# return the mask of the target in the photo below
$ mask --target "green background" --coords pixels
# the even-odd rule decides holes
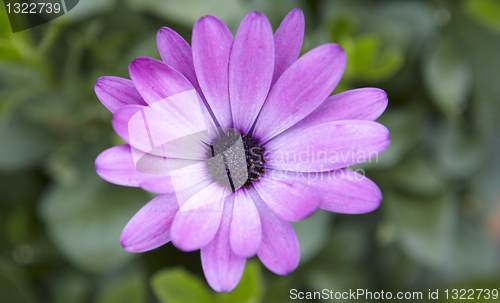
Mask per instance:
[[[455,288],[500,288],[500,0],[401,1],[196,0],[82,0],[69,14],[30,30],[12,34],[4,7],[0,11],[0,302],[108,303],[185,302],[295,302],[289,298],[290,288],[306,291],[365,289],[376,291],[423,291],[425,300],[428,289],[440,289],[439,302],[447,302],[443,290]],[[128,64],[137,56],[159,57],[155,41],[157,29],[167,25],[189,40],[194,22],[203,15],[214,14],[224,20],[234,33],[246,12],[257,10],[267,15],[275,30],[288,11],[300,7],[305,13],[306,29],[302,54],[323,43],[337,42],[346,50],[348,61],[345,75],[336,92],[358,87],[372,86],[384,89],[389,95],[389,107],[379,120],[391,130],[392,143],[377,161],[356,165],[381,187],[384,199],[380,208],[369,214],[354,216],[320,212],[294,225],[301,245],[301,264],[295,272],[285,277],[273,275],[255,259],[249,261],[244,277],[234,293],[218,295],[210,289],[203,277],[198,252],[182,253],[169,244],[141,255],[124,252],[119,243],[120,232],[132,215],[153,196],[141,190],[108,184],[96,175],[93,162],[100,152],[121,142],[111,128],[111,115],[96,98],[93,88],[96,78],[107,75],[127,77]]]

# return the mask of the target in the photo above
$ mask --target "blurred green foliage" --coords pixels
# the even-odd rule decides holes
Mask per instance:
[[[389,291],[423,291],[450,288],[499,288],[500,284],[500,124],[500,0],[420,0],[406,1],[330,0],[290,1],[239,0],[103,1],[82,1],[66,16],[30,30],[12,34],[4,7],[0,9],[0,302],[110,303],[117,302],[289,302],[289,290],[320,291],[324,288],[340,291],[362,288]],[[294,7],[302,8],[307,19],[303,53],[322,43],[337,42],[347,51],[348,61],[345,75],[335,92],[363,86],[381,87],[389,94],[389,107],[379,120],[391,130],[392,144],[377,159],[357,165],[382,188],[384,200],[380,208],[372,213],[358,216],[336,215],[321,211],[301,222],[294,223],[301,245],[302,258],[298,269],[286,278],[271,274],[255,260],[250,260],[240,285],[231,294],[215,294],[203,279],[198,252],[181,253],[169,244],[145,254],[124,253],[119,243],[119,234],[130,216],[154,196],[140,190],[108,184],[95,175],[93,161],[102,150],[121,142],[110,126],[111,115],[94,96],[93,85],[98,77],[107,75],[128,77],[127,65],[137,56],[159,57],[155,41],[156,31],[162,26],[170,26],[190,41],[191,28],[196,19],[207,14],[219,15],[235,32],[242,17],[253,9],[267,14],[275,30],[286,13]]]
[[[256,261],[251,261],[247,263],[245,270],[238,286],[231,293],[215,293],[207,286],[205,281],[187,272],[181,268],[165,269],[154,274],[151,281],[151,287],[156,295],[162,303],[189,303],[193,302],[208,303],[256,303],[261,301],[263,288],[260,267]]]

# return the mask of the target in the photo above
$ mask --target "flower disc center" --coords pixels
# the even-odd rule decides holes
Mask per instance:
[[[264,165],[264,160],[263,156],[264,148],[258,144],[258,140],[253,138],[249,135],[243,136],[236,130],[232,129],[224,133],[224,131],[218,139],[212,139],[211,151],[208,156],[210,157],[206,162],[211,178],[221,185],[229,188],[234,192],[243,186],[247,188],[265,172]]]

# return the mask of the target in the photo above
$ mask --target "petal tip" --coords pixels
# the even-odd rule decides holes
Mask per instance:
[[[164,26],[162,27],[158,30],[157,35],[161,33],[168,32],[172,32],[173,30],[168,27]]]
[[[105,77],[99,77],[96,81],[94,85],[94,89],[96,92],[97,94],[97,89],[102,89],[102,87],[101,87],[103,80],[104,82],[106,77],[107,79],[107,76],[103,76]]]
[[[156,37],[157,41],[157,45],[160,46],[160,44],[162,41],[162,39],[165,39],[167,35],[171,34],[172,32],[176,32],[171,29],[167,27],[162,27],[157,31],[157,35]]]
[[[292,14],[295,15],[300,14],[298,15],[304,16],[303,11],[299,8],[295,8],[293,9],[288,13],[292,15]]]
[[[267,16],[257,11],[250,11],[245,17],[241,23],[242,24],[243,24],[247,22],[264,22],[265,24],[269,24],[270,27],[270,25],[269,21],[267,17]]]
[[[134,247],[133,243],[129,243],[130,241],[130,237],[129,233],[126,228],[122,231],[122,233],[120,237],[120,243],[124,250],[131,253],[136,253],[141,252],[143,251],[140,251],[135,248]]]
[[[194,28],[201,26],[217,25],[225,24],[221,19],[216,16],[212,15],[205,15],[197,20],[193,28],[193,32],[194,30]]]
[[[105,100],[103,98],[105,94],[105,82],[111,77],[107,76],[102,76],[104,77],[99,77],[96,81],[94,85],[94,91],[97,97],[101,102],[104,106],[103,100]]]
[[[295,26],[304,26],[305,20],[303,11],[299,8],[295,8],[291,10],[284,19],[283,21],[288,20]]]
[[[161,63],[161,61],[159,61],[153,58],[147,57],[136,57],[129,65],[129,72],[132,76],[133,70],[134,72],[137,67],[145,67],[149,65],[157,63]]]

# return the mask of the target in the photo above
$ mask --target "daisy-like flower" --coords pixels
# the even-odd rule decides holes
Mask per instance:
[[[293,271],[299,264],[299,244],[290,222],[306,218],[319,208],[337,213],[360,214],[377,209],[382,199],[381,191],[372,181],[346,167],[372,158],[384,150],[390,142],[388,129],[375,121],[387,107],[387,97],[384,91],[374,88],[357,89],[329,96],[340,80],[346,64],[346,54],[337,44],[328,44],[317,47],[299,58],[304,30],[304,16],[298,8],[288,14],[274,35],[270,23],[264,15],[252,11],[245,17],[234,37],[224,23],[214,16],[205,16],[195,23],[192,36],[192,47],[173,30],[164,27],[159,30],[157,40],[162,62],[149,58],[138,58],[129,65],[130,80],[114,77],[103,77],[97,80],[95,90],[99,100],[113,113],[112,126],[127,144],[113,147],[100,154],[96,160],[96,171],[103,179],[119,185],[138,187],[160,194],[136,213],[124,228],[120,240],[124,249],[130,252],[144,252],[170,242],[180,250],[187,251],[201,250],[201,262],[208,284],[217,292],[229,292],[238,284],[245,266],[246,259],[256,255],[269,270],[279,275],[285,275]]]

